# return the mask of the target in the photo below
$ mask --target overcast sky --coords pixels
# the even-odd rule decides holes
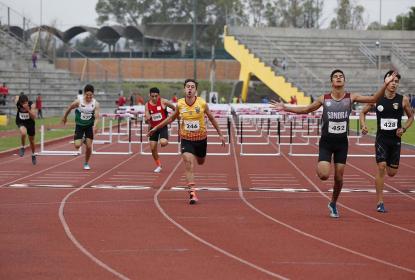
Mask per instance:
[[[40,3],[42,3],[42,24],[50,24],[55,21],[58,28],[63,31],[75,25],[80,25],[97,26],[96,21],[97,15],[95,11],[95,6],[98,0],[0,0],[0,14],[2,22],[5,22],[6,9],[4,5],[10,6],[14,10],[27,17],[36,23],[40,23]],[[386,24],[390,20],[394,20],[397,15],[408,12],[410,6],[415,6],[415,0],[354,0],[354,2],[365,7],[365,18],[368,23],[379,20],[379,5],[382,1],[382,24]],[[337,5],[337,0],[325,0],[324,12],[321,23],[323,27],[328,27]]]

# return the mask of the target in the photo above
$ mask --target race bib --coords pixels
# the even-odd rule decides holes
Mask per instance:
[[[184,129],[188,131],[196,131],[200,130],[200,125],[199,121],[195,120],[197,121],[186,121],[185,119],[184,124]]]
[[[162,114],[160,113],[155,113],[157,114],[152,114],[151,117],[152,121],[160,121],[162,118]]]
[[[80,118],[82,120],[90,120],[92,118],[92,114],[90,113],[81,113]]]
[[[396,119],[387,119],[381,118],[380,126],[381,130],[394,130],[398,128],[398,120]]]
[[[22,120],[28,120],[30,117],[29,113],[25,113],[19,112],[19,118]]]
[[[346,121],[342,122],[333,122],[329,121],[328,128],[328,132],[334,134],[338,134],[345,133],[347,130],[347,125]]]

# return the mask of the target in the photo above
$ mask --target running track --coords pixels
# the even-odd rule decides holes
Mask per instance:
[[[252,279],[415,279],[415,193],[415,167],[413,159],[403,157],[397,178],[386,179],[385,204],[390,213],[382,214],[375,212],[375,194],[367,192],[343,192],[340,198],[340,219],[329,219],[327,206],[332,180],[321,182],[315,175],[316,158],[310,157],[288,157],[285,146],[280,157],[239,156],[239,147],[232,145],[230,156],[209,156],[204,167],[196,167],[196,181],[199,186],[226,187],[229,191],[199,191],[200,203],[194,206],[187,205],[187,194],[170,188],[184,185],[183,166],[179,156],[162,156],[163,173],[152,174],[153,164],[151,157],[135,153],[131,156],[93,155],[90,172],[81,169],[83,157],[56,156],[38,157],[38,166],[32,166],[28,155],[20,159],[15,155],[2,156],[0,164],[0,241],[0,279]],[[374,158],[348,158],[344,188],[373,189]],[[287,192],[253,191],[253,187],[282,188],[306,188],[308,192]],[[140,190],[92,188],[98,185],[130,185],[150,187]],[[373,147],[356,147],[355,151],[372,152]],[[308,149],[316,151],[317,146],[313,145]],[[55,186],[35,187],[42,184]]]

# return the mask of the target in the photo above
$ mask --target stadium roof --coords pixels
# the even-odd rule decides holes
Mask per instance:
[[[110,26],[104,26],[100,28],[90,27],[81,25],[72,27],[65,31],[61,31],[52,26],[44,25],[41,26],[43,32],[48,32],[66,43],[81,33],[88,32],[99,40],[108,44],[115,44],[121,37],[136,41],[142,41],[143,37],[150,39],[170,41],[192,41],[193,25],[185,23],[151,23],[143,26],[122,26],[118,25]],[[34,33],[38,32],[39,28],[35,27],[24,31],[20,26],[10,26],[9,28],[11,33],[22,39],[24,34],[27,39]],[[207,24],[197,24],[197,33],[200,34],[209,26]]]

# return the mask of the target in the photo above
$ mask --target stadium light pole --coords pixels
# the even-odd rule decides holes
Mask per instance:
[[[196,49],[196,22],[197,18],[196,13],[196,8],[197,4],[196,1],[198,0],[193,0],[193,34],[192,38],[193,50],[193,77],[196,81],[197,79],[197,66]]]

